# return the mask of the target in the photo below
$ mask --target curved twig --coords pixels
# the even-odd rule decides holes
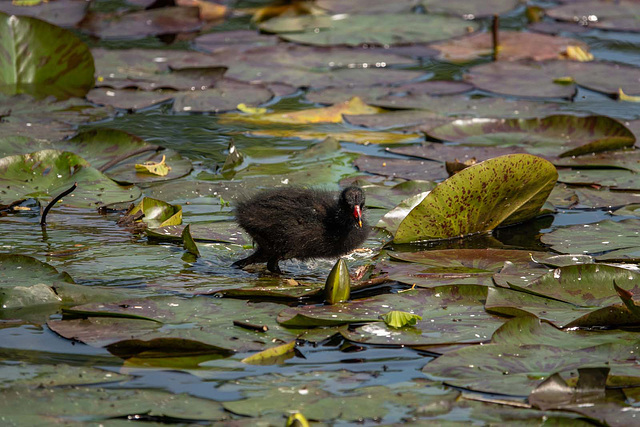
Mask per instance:
[[[46,217],[49,211],[55,204],[58,201],[75,190],[78,185],[76,181],[71,187],[60,194],[53,199],[45,208],[42,214],[40,224],[42,227],[46,226]]]

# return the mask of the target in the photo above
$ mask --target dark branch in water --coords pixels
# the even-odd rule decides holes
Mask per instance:
[[[76,189],[78,185],[76,181],[69,189],[68,189],[63,192],[57,196],[47,205],[42,214],[40,224],[42,227],[46,226],[46,217],[49,211],[58,201],[72,192]]]
[[[498,60],[499,48],[499,15],[495,14],[493,17],[492,26],[492,44],[493,50],[492,59],[494,62]]]
[[[268,327],[265,325],[260,325],[254,324],[247,322],[235,320],[234,319],[233,324],[236,326],[255,331],[260,332],[264,332],[268,331]]]

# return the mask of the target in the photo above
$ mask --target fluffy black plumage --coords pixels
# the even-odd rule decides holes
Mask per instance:
[[[253,263],[267,262],[267,268],[273,272],[280,272],[278,264],[279,260],[292,259],[328,258],[340,256],[361,245],[367,237],[369,228],[362,216],[365,199],[363,191],[358,187],[351,186],[342,191],[338,197],[336,193],[320,190],[296,188],[283,188],[266,191],[239,203],[235,211],[236,221],[254,240],[257,245],[256,251],[250,256],[235,262],[233,266],[240,268]]]

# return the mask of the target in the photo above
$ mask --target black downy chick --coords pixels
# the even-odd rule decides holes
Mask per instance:
[[[280,188],[262,192],[251,198],[240,202],[235,211],[236,221],[253,239],[257,246],[256,251],[248,257],[235,262],[233,266],[242,268],[250,264],[267,262],[267,268],[272,272],[281,273],[278,261],[295,258],[302,260],[316,258],[328,258],[340,256],[360,246],[366,239],[370,230],[363,217],[365,198],[363,191],[358,187],[352,186],[343,190],[337,198],[335,193],[321,190],[294,188]]]

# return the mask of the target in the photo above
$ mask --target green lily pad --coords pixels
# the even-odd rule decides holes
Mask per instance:
[[[398,228],[394,237],[394,243],[406,243],[420,240],[457,237],[473,233],[486,232],[498,226],[524,221],[537,215],[553,187],[558,176],[554,166],[546,160],[526,154],[516,154],[494,158],[465,169],[437,186],[422,202],[407,215]]]
[[[47,202],[70,187],[75,182],[79,183],[78,188],[63,200],[64,204],[77,207],[94,207],[114,203],[132,201],[140,196],[140,190],[136,187],[123,187],[116,184],[97,170],[91,167],[87,161],[73,153],[54,150],[43,150],[31,154],[10,156],[0,159],[0,204],[8,204],[15,201],[33,198],[41,202]]]
[[[181,156],[177,151],[170,149],[160,149],[151,153],[142,153],[128,158],[120,162],[113,167],[106,170],[105,173],[108,177],[121,184],[145,184],[172,180],[186,176],[193,170],[193,166],[190,160]],[[157,163],[161,163],[163,159],[170,170],[166,175],[159,175],[137,171],[135,164],[143,164],[147,162]]]
[[[640,191],[640,178],[636,172],[626,170],[612,169],[560,169],[559,174],[558,181],[566,184],[588,186],[601,186],[619,190],[631,190]]]
[[[85,422],[93,422],[109,424],[110,418],[140,417],[142,414],[159,418],[164,417],[195,422],[206,420],[210,422],[222,421],[228,417],[220,403],[183,394],[174,394],[163,391],[139,389],[110,389],[83,387],[71,388],[45,388],[30,390],[15,388],[0,391],[0,408],[6,423],[18,425],[33,425],[53,423],[67,423],[73,419],[81,419]],[[34,406],[34,401],[42,403]]]
[[[526,396],[546,378],[555,373],[570,375],[580,368],[593,367],[610,367],[614,375],[618,369],[623,370],[637,363],[640,340],[632,339],[628,336],[618,337],[613,341],[606,335],[599,334],[603,339],[596,345],[598,332],[590,332],[587,336],[594,338],[585,340],[583,332],[559,332],[554,328],[540,323],[538,319],[531,316],[514,318],[494,333],[491,344],[464,348],[447,353],[428,363],[422,370],[428,375],[442,380],[447,384],[484,392]]]
[[[116,304],[91,304],[75,307],[65,313],[82,315],[82,319],[48,321],[48,327],[65,338],[78,340],[93,346],[101,347],[105,346],[114,354],[124,358],[133,357],[157,357],[161,355],[200,354],[217,354],[224,357],[235,351],[260,351],[270,346],[273,339],[291,341],[297,335],[277,325],[273,319],[283,306],[271,303],[247,303],[240,300],[199,297],[188,299],[173,297],[162,297],[120,302]],[[268,326],[268,332],[258,332],[233,325],[233,320]],[[185,324],[193,324],[189,328],[179,327]],[[139,317],[149,318],[155,321],[144,320]]]
[[[596,260],[608,260],[622,259],[631,260],[640,259],[640,249],[637,238],[640,234],[640,219],[628,219],[628,220],[618,221],[605,220],[594,224],[585,224],[559,228],[542,236],[541,241],[550,246],[554,250],[561,253],[578,253],[595,255]]]
[[[274,18],[260,24],[260,29],[267,32],[274,33],[287,40],[299,43],[325,46],[336,45],[344,45],[357,46],[363,44],[386,45],[407,43],[430,42],[464,34],[471,28],[476,29],[478,25],[458,18],[439,15],[395,14],[383,14],[379,15],[350,15],[316,16],[284,17]],[[371,32],[370,28],[376,28],[376,32]]]
[[[0,45],[1,57],[0,68],[0,91],[9,95],[28,93],[42,97],[52,95],[59,99],[66,99],[73,96],[82,97],[93,87],[94,62],[88,47],[71,32],[40,20],[23,16],[11,16],[0,12],[0,32],[5,34]],[[28,56],[22,53],[28,51]]]
[[[621,303],[586,307],[556,300],[551,297],[547,298],[541,294],[531,293],[498,288],[489,288],[485,309],[492,313],[508,316],[534,315],[540,319],[550,323],[559,328],[574,328],[578,327],[591,328],[634,326],[640,324],[640,316],[632,313]]]
[[[135,111],[153,106],[169,100],[173,99],[177,92],[170,90],[144,91],[133,89],[93,88],[86,96],[87,100],[98,105],[108,105],[120,109]]]
[[[467,15],[472,19],[482,17],[491,16],[494,14],[501,14],[514,8],[519,4],[514,0],[489,0],[481,2],[474,2],[470,3],[464,0],[398,0],[391,3],[384,0],[354,0],[347,2],[343,2],[339,0],[318,0],[318,5],[323,9],[331,11],[333,13],[368,13],[373,14],[396,13],[400,12],[405,13],[414,12],[416,8],[423,8],[429,11],[429,13],[445,13],[458,16]]]
[[[36,387],[54,387],[74,385],[106,383],[126,380],[131,378],[129,376],[101,369],[83,366],[73,366],[66,364],[45,365],[30,364],[24,363],[8,369],[0,370],[0,389],[7,389],[11,387],[23,387],[27,386]],[[9,368],[7,363],[4,367]]]
[[[539,119],[509,119],[461,120],[430,130],[429,136],[443,140],[469,145],[509,147],[514,145],[523,147],[528,153],[565,157],[629,147],[635,145],[635,136],[621,123],[608,117],[601,116],[579,117],[564,115],[558,115]]]
[[[182,207],[179,205],[172,205],[160,200],[155,199],[148,197],[144,197],[137,205],[127,212],[127,216],[135,217],[139,213],[143,213],[142,221],[146,223],[150,228],[155,228],[180,225],[182,222]]]

